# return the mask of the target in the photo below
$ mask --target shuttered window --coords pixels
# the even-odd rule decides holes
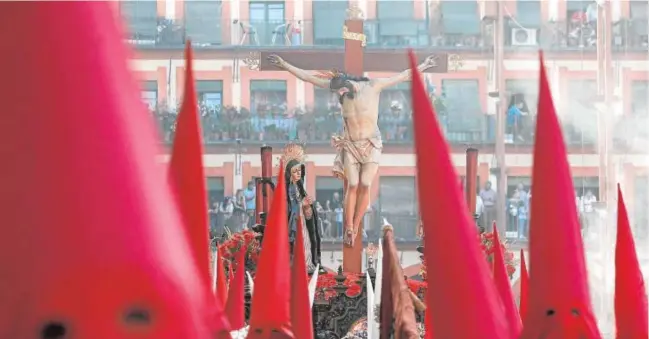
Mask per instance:
[[[153,80],[154,81],[144,81],[140,83],[141,89],[141,99],[150,109],[154,109],[156,107],[158,98],[158,86],[157,81]]]
[[[649,116],[649,102],[648,98],[649,94],[649,82],[644,80],[636,80],[632,82],[631,94],[632,102],[631,110],[632,108],[632,114],[638,116]]]
[[[536,0],[518,0],[516,6],[516,13],[515,18],[517,23],[525,28],[540,28],[541,24],[541,5],[540,1]]]
[[[415,20],[414,7],[414,1],[406,0],[378,0],[377,5],[378,31],[384,46],[388,40],[390,45],[415,45],[419,44],[417,40],[420,32],[426,33],[425,21],[421,20]],[[400,43],[393,38],[402,39]]]
[[[218,0],[188,0],[184,2],[185,9],[184,18],[186,36],[191,39],[193,44],[198,45],[219,45],[222,41],[221,31],[222,9],[222,1]]]
[[[196,82],[196,91],[198,96],[199,102],[209,107],[219,107],[222,105],[223,87],[223,82],[218,80],[200,80]]]
[[[481,30],[480,27],[480,20],[478,12],[478,6],[477,1],[473,0],[462,1],[452,0],[441,0],[441,6],[443,29],[446,34],[451,34],[460,35],[464,34],[469,35],[479,34]]]
[[[287,86],[286,81],[282,80],[251,80],[251,91],[286,91]]]
[[[344,40],[342,38],[342,29],[344,25],[346,15],[346,11],[348,7],[348,1],[344,0],[315,0],[312,5],[313,11],[314,43],[317,45],[340,45],[344,44]]]
[[[450,80],[442,80],[442,92],[445,97],[445,104],[448,112],[448,131],[465,132],[479,130],[481,127],[482,108],[480,102],[479,80],[475,79],[452,79]]]
[[[592,104],[596,98],[598,93],[596,80],[584,79],[578,80],[569,80],[567,94],[567,108],[562,115],[562,125],[564,132],[564,137],[567,144],[574,144],[591,143],[597,140],[598,127],[597,110]]]
[[[286,81],[280,80],[251,80],[250,86],[251,94],[251,112],[256,113],[259,109],[282,110],[286,110],[287,94],[287,86]]]
[[[126,22],[128,26],[130,35],[129,39],[141,41],[155,42],[157,34],[157,1],[150,1],[141,0],[137,1],[119,1],[120,14]]]

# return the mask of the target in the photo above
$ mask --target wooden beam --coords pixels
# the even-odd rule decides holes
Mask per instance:
[[[364,72],[400,72],[409,68],[407,53],[403,50],[397,51],[366,51],[360,55],[355,55],[359,52],[350,52],[346,54],[345,51],[335,50],[326,50],[322,51],[312,50],[306,50],[290,51],[286,50],[284,51],[260,51],[259,70],[264,71],[280,71],[280,69],[270,63],[266,58],[272,54],[277,54],[289,63],[299,68],[309,70],[333,70],[331,69],[344,70],[352,74],[355,74],[347,68],[345,62],[346,58],[354,58],[357,63],[361,57],[362,59],[361,65]],[[437,56],[437,65],[427,70],[426,73],[447,73],[449,69],[449,55],[444,53],[440,53],[435,55]],[[429,54],[418,53],[419,62],[423,62]]]
[[[362,76],[364,72],[365,57],[364,52],[365,43],[364,42],[364,22],[360,10],[353,7],[347,10],[347,19],[345,22],[343,37],[345,41],[344,69],[347,73],[358,76]],[[363,244],[362,240],[363,230],[363,223],[361,222],[352,247],[343,244],[343,271],[358,274],[362,273],[362,262]],[[354,214],[354,208],[350,211],[344,211],[345,214],[350,213]],[[360,41],[354,38],[359,36],[363,37]],[[346,186],[342,194],[346,194]],[[344,216],[345,220],[348,216]]]

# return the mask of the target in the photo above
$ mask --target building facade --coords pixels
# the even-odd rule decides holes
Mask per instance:
[[[161,128],[161,137],[166,144],[173,138],[173,112],[183,95],[184,70],[183,41],[191,38],[195,53],[195,74],[203,118],[206,172],[212,200],[232,195],[261,173],[259,147],[264,144],[273,146],[277,155],[288,140],[299,139],[306,142],[308,153],[306,187],[324,205],[343,185],[330,175],[334,154],[328,138],[342,127],[336,98],[325,90],[320,90],[281,71],[256,71],[250,54],[258,51],[341,50],[345,10],[353,3],[365,13],[366,49],[404,49],[410,47],[422,54],[449,53],[460,55],[460,68],[447,73],[426,75],[431,99],[435,103],[459,174],[465,171],[464,149],[468,146],[479,148],[478,177],[481,186],[487,181],[497,181],[497,138],[504,138],[504,159],[508,197],[518,184],[530,185],[534,123],[538,85],[538,49],[542,47],[558,113],[562,121],[577,195],[590,191],[604,200],[602,177],[608,182],[620,182],[636,224],[648,224],[644,207],[649,201],[649,108],[649,74],[647,30],[648,10],[646,1],[610,0],[604,12],[595,1],[549,0],[538,1],[442,0],[385,1],[381,0],[199,1],[161,0],[114,2],[130,31],[126,38],[135,51],[131,65],[142,86],[142,99],[151,109]],[[408,83],[383,92],[380,107],[380,123],[385,145],[380,171],[373,186],[373,208],[385,214],[415,219],[417,214]],[[523,114],[507,120],[509,109],[515,106]],[[386,72],[366,72],[370,78],[394,75]],[[504,132],[497,129],[498,113],[505,121]],[[503,29],[500,38],[493,27],[501,21]],[[414,235],[414,228],[401,235],[406,238]],[[610,98],[602,105],[600,97]]]

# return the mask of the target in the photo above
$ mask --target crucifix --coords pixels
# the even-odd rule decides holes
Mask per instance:
[[[347,17],[343,28],[344,52],[315,50],[303,46],[281,51],[268,51],[256,52],[244,60],[250,69],[275,71],[279,69],[289,72],[301,80],[312,84],[317,87],[328,89],[339,94],[342,108],[343,130],[341,135],[333,136],[332,141],[336,148],[337,154],[333,169],[334,175],[344,180],[344,220],[343,271],[351,273],[362,273],[362,220],[369,204],[370,193],[369,186],[377,175],[382,148],[382,142],[378,124],[379,97],[382,90],[410,79],[410,73],[406,51],[364,50],[367,40],[364,30],[364,21],[362,11],[354,4],[347,10]],[[445,54],[436,54],[420,59],[419,71],[425,72],[446,73],[449,63],[453,66],[458,60],[457,56],[450,57]],[[367,71],[400,72],[396,75],[388,78],[369,79],[363,75]],[[333,70],[327,72],[321,70]],[[310,71],[321,71],[316,73]]]

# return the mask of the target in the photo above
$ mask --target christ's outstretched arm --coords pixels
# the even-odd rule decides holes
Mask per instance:
[[[392,77],[386,78],[379,78],[372,81],[372,86],[380,91],[386,88],[393,86],[397,84],[411,79],[411,69],[408,69]],[[430,56],[416,68],[421,72],[422,72],[432,67],[436,66],[436,56]]]
[[[312,84],[321,88],[329,89],[330,82],[329,79],[321,78],[314,75],[309,72],[302,69],[296,67],[290,64],[277,55],[269,55],[268,60],[274,65],[287,71],[296,77],[301,80]]]

